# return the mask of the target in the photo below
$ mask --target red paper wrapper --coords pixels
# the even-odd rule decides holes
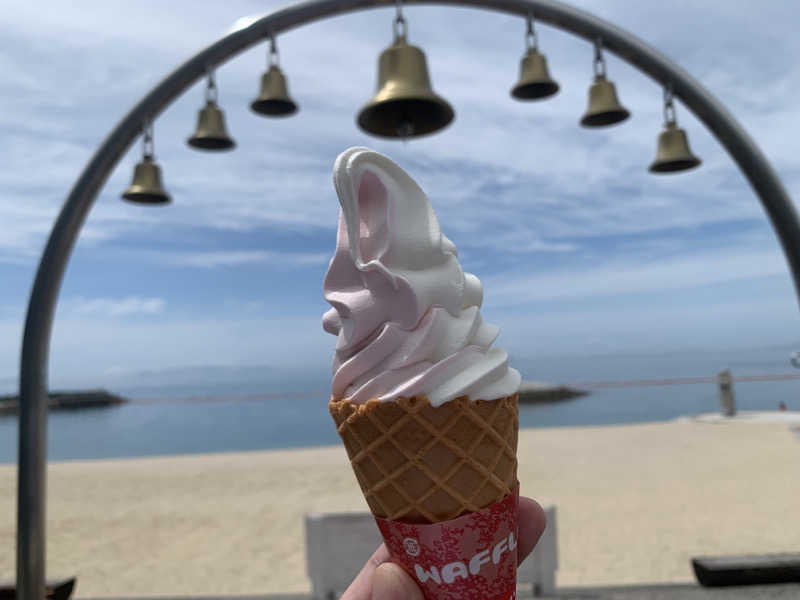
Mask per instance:
[[[515,600],[516,582],[519,486],[513,492],[500,501],[481,510],[452,520],[434,524],[418,525],[376,518],[377,523],[393,561],[402,566],[415,580],[422,590],[426,600]]]

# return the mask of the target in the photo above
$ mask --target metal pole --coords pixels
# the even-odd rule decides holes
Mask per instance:
[[[21,600],[43,600],[45,596],[45,538],[47,391],[47,372],[52,324],[60,285],[75,242],[98,192],[121,157],[138,135],[146,118],[153,119],[189,86],[204,76],[208,68],[217,66],[272,34],[277,34],[316,20],[366,8],[394,5],[394,0],[318,0],[299,3],[264,16],[246,27],[228,34],[181,65],[148,93],[122,120],[100,146],[73,187],[55,223],[39,265],[29,302],[23,339],[20,373],[20,420],[18,470],[17,583]],[[800,297],[800,223],[789,197],[771,166],[750,137],[720,103],[691,76],[663,55],[629,33],[586,12],[553,0],[404,0],[408,4],[447,4],[495,10],[525,17],[533,10],[538,22],[544,22],[592,42],[600,37],[606,50],[614,53],[654,79],[661,85],[671,84],[674,94],[710,129],[747,177],[763,205],[781,242]]]

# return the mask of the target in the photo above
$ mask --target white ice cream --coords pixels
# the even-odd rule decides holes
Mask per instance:
[[[462,395],[474,400],[492,400],[517,393],[521,374],[508,366],[507,352],[491,346],[499,332],[497,327],[483,322],[479,311],[482,301],[482,285],[476,276],[462,271],[455,245],[441,233],[437,219],[424,192],[399,166],[380,154],[364,148],[352,148],[339,155],[334,167],[334,182],[341,206],[336,250],[323,283],[324,298],[334,307],[323,316],[323,328],[338,337],[333,369],[332,397],[362,403],[372,399],[386,401],[401,397],[425,395],[435,407]]]

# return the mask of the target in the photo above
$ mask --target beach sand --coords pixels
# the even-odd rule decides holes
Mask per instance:
[[[51,463],[48,473],[48,577],[78,575],[78,596],[210,595],[309,591],[304,559],[303,514],[310,511],[362,511],[366,509],[342,447],[122,460]],[[673,422],[624,426],[530,429],[521,431],[519,452],[521,493],[556,505],[560,567],[557,576],[559,586],[691,581],[690,556],[796,551],[800,544],[798,521],[800,486],[800,442],[784,424]],[[0,475],[0,579],[14,577],[16,467],[1,466]]]

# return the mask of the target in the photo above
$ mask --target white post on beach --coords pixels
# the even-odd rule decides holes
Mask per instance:
[[[733,391],[733,378],[729,369],[725,369],[719,372],[718,378],[721,412],[722,416],[729,417],[735,416],[736,412],[735,399]]]

